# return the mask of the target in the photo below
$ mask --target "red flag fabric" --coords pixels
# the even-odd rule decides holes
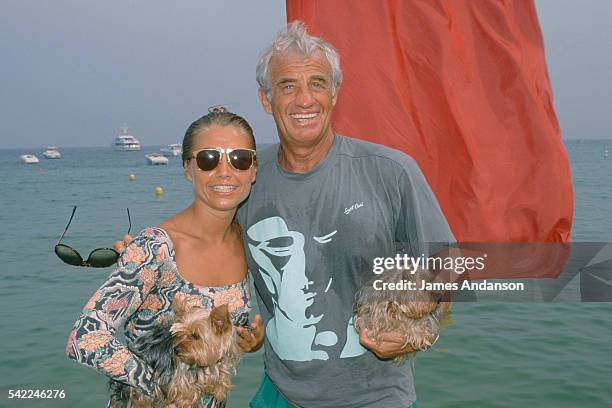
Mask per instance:
[[[573,210],[573,195],[569,165],[552,101],[552,93],[546,67],[542,37],[533,1],[477,0],[429,0],[425,1],[385,0],[287,0],[287,19],[305,21],[311,34],[320,36],[332,43],[340,53],[344,77],[334,114],[333,127],[338,133],[387,145],[405,151],[417,161],[436,195],[456,237],[459,241],[498,242],[564,242],[569,241]]]

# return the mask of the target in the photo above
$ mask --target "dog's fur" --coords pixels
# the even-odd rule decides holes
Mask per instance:
[[[235,373],[235,368],[239,361],[241,353],[236,341],[236,331],[230,320],[227,304],[210,310],[190,305],[186,297],[176,296],[173,302],[175,318],[174,323],[169,327],[158,327],[137,338],[129,347],[130,351],[137,355],[150,365],[154,372],[153,382],[155,390],[151,396],[144,395],[140,390],[120,382],[110,380],[109,387],[112,392],[110,406],[114,408],[123,407],[147,408],[152,407],[171,407],[176,408],[201,407],[202,396],[210,393],[218,401],[224,401],[232,387],[231,378]]]
[[[421,350],[430,347],[438,337],[439,331],[439,322],[443,309],[443,303],[439,302],[440,297],[438,293],[419,289],[423,280],[431,283],[430,272],[418,269],[413,275],[407,270],[396,269],[384,272],[380,279],[384,282],[392,282],[411,281],[415,283],[417,289],[411,290],[375,290],[372,281],[364,286],[357,294],[355,328],[358,332],[366,328],[374,340],[378,340],[379,335],[386,332],[395,331],[405,334],[407,343],[415,350]],[[398,363],[402,363],[409,355],[405,354],[394,359]]]

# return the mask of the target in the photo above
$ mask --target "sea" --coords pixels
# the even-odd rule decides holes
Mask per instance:
[[[75,205],[78,209],[64,241],[85,256],[94,248],[110,246],[125,233],[128,227],[126,208],[130,209],[133,233],[162,221],[190,204],[192,197],[191,185],[185,180],[179,158],[171,158],[168,166],[150,166],[145,161],[145,153],[157,151],[160,147],[145,147],[139,152],[113,152],[110,147],[94,148],[61,148],[62,159],[44,160],[41,149],[0,150],[0,309],[3,314],[0,324],[0,407],[103,407],[107,400],[106,379],[92,369],[69,360],[64,353],[67,337],[84,303],[112,270],[76,267],[63,264],[52,251]],[[430,351],[417,356],[414,366],[419,407],[612,407],[612,303],[556,302],[534,302],[456,302],[440,339]],[[604,149],[612,150],[612,140],[574,140],[565,142],[571,165],[575,196],[575,211],[572,237],[574,241],[612,242],[612,159],[603,159]],[[230,408],[245,408],[259,385],[263,371],[262,351],[244,356],[227,403]],[[62,390],[64,398],[46,399],[9,399],[10,390]],[[32,152],[40,157],[40,164],[27,165],[20,162],[19,155]],[[164,190],[162,195],[154,195],[157,186]]]

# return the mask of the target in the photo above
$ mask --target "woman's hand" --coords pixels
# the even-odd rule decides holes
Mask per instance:
[[[122,252],[133,239],[132,235],[127,234],[123,237],[123,241],[115,241],[114,246],[115,251],[120,254],[122,253]]]
[[[259,314],[255,316],[249,328],[241,327],[237,327],[238,339],[237,339],[239,347],[245,352],[252,352],[256,351],[260,348],[263,343],[264,336],[265,330],[263,323]]]

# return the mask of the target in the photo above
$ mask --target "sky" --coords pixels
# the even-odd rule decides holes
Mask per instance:
[[[108,146],[125,123],[144,145],[161,145],[180,142],[189,123],[204,114],[211,105],[224,104],[247,118],[253,127],[259,144],[277,141],[276,131],[272,118],[263,112],[258,100],[255,67],[258,54],[285,22],[285,0],[228,0],[224,1],[184,0],[175,3],[159,0],[0,0],[0,148],[35,148],[47,146]],[[612,94],[612,81],[608,81],[612,66],[612,2],[605,0],[535,0],[544,39],[555,104],[564,138],[612,138],[612,125],[607,97]]]

